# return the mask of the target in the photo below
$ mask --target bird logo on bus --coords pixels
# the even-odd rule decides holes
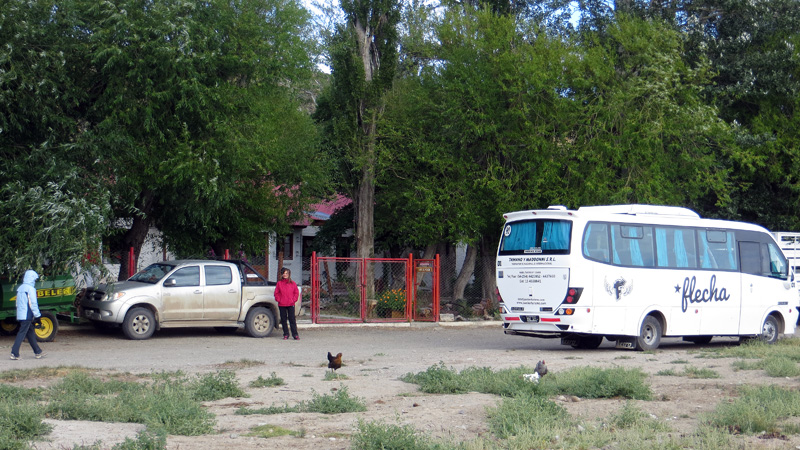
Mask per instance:
[[[612,295],[618,301],[624,296],[626,296],[630,294],[633,288],[633,282],[625,279],[622,276],[610,283],[607,277],[604,281],[605,288],[609,295]]]

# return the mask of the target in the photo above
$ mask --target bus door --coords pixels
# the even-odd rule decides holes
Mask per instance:
[[[739,334],[746,335],[760,333],[766,311],[773,305],[777,304],[778,299],[787,298],[785,290],[791,289],[791,284],[788,280],[785,258],[781,257],[780,249],[770,243],[765,243],[746,241],[739,242],[741,270],[741,317],[739,329]]]

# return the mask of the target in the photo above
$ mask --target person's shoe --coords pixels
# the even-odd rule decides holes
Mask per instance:
[[[294,340],[300,340],[299,336],[294,336]]]
[[[283,339],[284,340],[288,340],[288,336],[284,336]]]
[[[40,353],[34,355],[36,359],[41,359],[47,355],[43,352]]]
[[[17,356],[13,354],[10,355],[10,360],[19,360],[22,358],[19,356]]]

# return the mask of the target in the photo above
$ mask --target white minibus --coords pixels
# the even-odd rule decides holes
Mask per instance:
[[[605,338],[616,343],[617,348],[656,349],[665,335],[700,344],[708,343],[715,336],[757,337],[769,343],[775,342],[780,334],[793,334],[800,304],[787,260],[774,238],[766,229],[753,224],[700,218],[694,211],[679,207],[648,205],[584,206],[574,211],[557,205],[547,209],[507,213],[498,250],[496,271],[498,295],[505,334],[562,339],[561,343],[576,348],[597,348]]]

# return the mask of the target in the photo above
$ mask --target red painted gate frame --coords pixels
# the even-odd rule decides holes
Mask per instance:
[[[410,253],[408,258],[360,258],[338,257],[320,257],[313,251],[311,263],[311,314],[313,323],[319,323],[320,315],[320,295],[321,283],[319,269],[319,260],[356,262],[361,262],[359,271],[360,283],[360,319],[331,321],[325,321],[325,323],[349,323],[378,322],[429,321],[439,322],[439,254],[433,259],[415,259]],[[371,262],[404,262],[406,273],[406,310],[403,318],[367,319],[366,288],[367,264]],[[417,274],[419,267],[432,267],[433,274],[432,301],[432,318],[422,318],[417,314],[416,301]]]

